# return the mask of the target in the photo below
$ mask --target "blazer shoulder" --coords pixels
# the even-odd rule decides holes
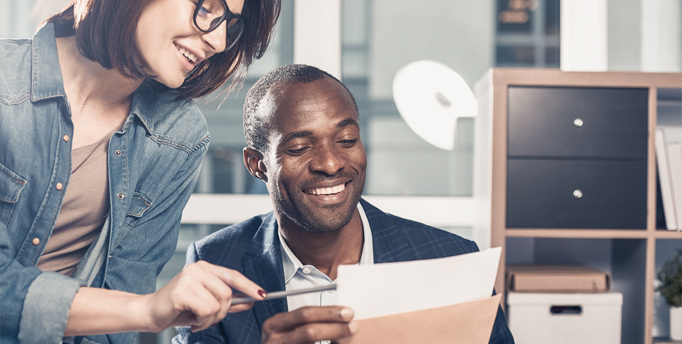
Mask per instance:
[[[382,211],[363,200],[363,207],[370,223],[373,235],[377,237],[381,241],[393,241],[400,240],[408,243],[410,247],[413,247],[417,256],[421,259],[437,258],[479,251],[477,245],[472,241],[450,232],[415,221],[396,216]]]
[[[225,262],[240,257],[250,249],[254,241],[255,234],[264,222],[266,215],[260,215],[251,218],[240,223],[223,228],[207,236],[193,244],[196,251],[197,260],[205,260],[214,264],[224,265]]]
[[[429,242],[440,245],[444,247],[448,246],[452,246],[456,247],[458,254],[474,252],[479,251],[478,247],[474,241],[462,237],[458,235],[439,228],[433,227],[416,221],[405,219],[389,214],[389,216],[395,217],[399,222],[401,227],[406,228],[405,233],[408,237],[415,238],[427,238]]]

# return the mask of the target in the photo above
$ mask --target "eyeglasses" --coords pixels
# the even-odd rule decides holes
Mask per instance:
[[[236,15],[230,11],[225,0],[198,0],[196,6],[193,18],[195,26],[201,31],[205,33],[211,32],[220,26],[223,21],[227,21],[226,47],[224,51],[229,50],[235,46],[242,35],[244,30],[244,23],[241,15]]]

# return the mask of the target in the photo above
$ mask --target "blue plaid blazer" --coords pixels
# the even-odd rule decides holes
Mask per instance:
[[[188,248],[187,263],[203,260],[238,271],[268,291],[285,290],[283,267],[281,259],[275,214],[271,212],[222,229],[193,244]],[[436,228],[385,213],[365,201],[361,200],[372,231],[375,263],[407,261],[445,257],[478,251],[477,245],[473,242]],[[173,343],[206,343],[261,344],[261,326],[263,322],[277,313],[288,311],[286,298],[261,302],[257,302],[251,310],[238,313],[231,313],[217,325],[203,331],[191,333],[188,327],[177,328],[179,335],[174,338]],[[514,340],[507,326],[503,311],[499,308],[489,343],[513,344]]]

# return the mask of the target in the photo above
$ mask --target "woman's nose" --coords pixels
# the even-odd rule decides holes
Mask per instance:
[[[214,30],[210,32],[202,34],[202,38],[204,42],[208,45],[212,53],[222,53],[225,49],[227,37],[227,23],[224,21]]]

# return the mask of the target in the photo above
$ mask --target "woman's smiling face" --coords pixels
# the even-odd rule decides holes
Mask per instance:
[[[199,63],[217,53],[224,51],[226,42],[226,25],[224,21],[218,28],[208,33],[202,33],[194,24],[193,17],[197,2],[196,0],[153,0],[142,12],[138,21],[136,32],[136,44],[143,58],[145,72],[154,76],[155,80],[171,88],[176,88],[182,85],[187,74]],[[231,12],[235,14],[241,14],[245,0],[229,0],[226,1]]]

